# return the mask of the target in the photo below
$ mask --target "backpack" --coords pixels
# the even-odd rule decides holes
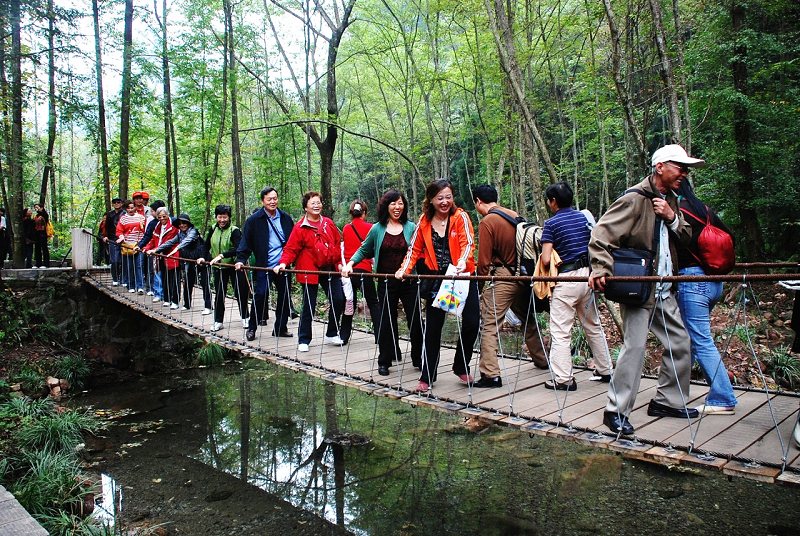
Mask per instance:
[[[712,224],[711,219],[711,211],[707,208],[707,217],[705,221],[685,208],[680,207],[681,212],[699,222],[704,226],[697,238],[697,254],[690,250],[691,255],[697,260],[707,274],[712,275],[721,275],[729,273],[735,264],[735,254],[733,237],[726,231]]]
[[[334,267],[340,262],[341,256],[341,247],[339,243],[334,243],[326,233],[328,222],[323,220],[320,227],[315,232],[315,241],[314,246],[315,256],[318,262],[319,268]]]
[[[537,262],[541,252],[541,247],[542,227],[533,222],[527,222],[521,215],[514,218],[500,210],[496,209],[491,209],[489,213],[499,215],[515,227],[516,231],[516,260],[514,266],[505,266],[516,276],[532,276]]]

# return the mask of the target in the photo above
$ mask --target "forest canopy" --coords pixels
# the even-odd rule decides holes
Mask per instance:
[[[413,217],[419,216],[424,186],[435,178],[453,181],[458,203],[472,210],[470,187],[487,182],[498,186],[502,203],[539,222],[548,216],[541,195],[548,184],[562,179],[573,185],[577,205],[599,215],[628,187],[649,173],[649,157],[660,144],[679,143],[710,164],[692,174],[697,193],[736,231],[739,260],[797,259],[800,252],[800,217],[797,210],[800,131],[800,4],[793,0],[585,0],[428,0],[7,0],[0,3],[0,173],[4,208],[15,239],[15,266],[21,266],[21,211],[36,202],[46,206],[60,236],[74,226],[95,228],[112,200],[143,189],[206,228],[216,203],[231,203],[237,225],[259,204],[258,193],[266,185],[278,188],[282,207],[297,216],[303,191],[320,190],[328,214],[343,224],[349,202],[359,196],[373,207],[381,192],[392,186],[408,194]]]

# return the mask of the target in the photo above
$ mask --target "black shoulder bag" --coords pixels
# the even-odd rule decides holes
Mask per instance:
[[[659,222],[657,218],[653,233],[653,250],[629,248],[619,248],[612,252],[613,263],[613,276],[652,276],[654,272],[657,246],[659,239]],[[614,281],[608,281],[604,293],[606,299],[622,304],[633,306],[641,306],[647,303],[654,284],[649,281],[632,281],[628,282]],[[651,200],[655,195],[647,193],[640,189],[630,189],[624,193],[634,192]]]

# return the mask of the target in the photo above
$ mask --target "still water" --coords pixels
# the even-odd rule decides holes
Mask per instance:
[[[239,369],[188,371],[184,380],[191,382],[192,414],[184,416],[198,433],[183,447],[185,454],[215,470],[225,472],[356,533],[365,535],[466,534],[497,535],[523,534],[800,534],[800,489],[763,484],[702,471],[682,472],[624,459],[608,452],[551,438],[538,438],[497,426],[478,431],[466,428],[463,418],[370,395],[256,361],[248,361]],[[160,402],[170,404],[169,389],[165,389]],[[137,448],[148,449],[147,441]]]

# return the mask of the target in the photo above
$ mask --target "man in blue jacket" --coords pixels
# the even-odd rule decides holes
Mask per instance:
[[[273,187],[266,187],[261,191],[260,196],[263,207],[247,218],[242,230],[242,238],[238,245],[235,268],[240,271],[248,261],[251,254],[255,254],[255,266],[269,270],[254,272],[254,301],[248,321],[246,335],[248,341],[254,340],[257,326],[268,317],[267,310],[270,284],[275,286],[277,294],[276,318],[272,334],[279,337],[291,337],[287,325],[290,313],[288,279],[286,273],[276,274],[271,269],[277,265],[285,245],[294,226],[292,218],[286,213],[278,208],[278,192]]]

